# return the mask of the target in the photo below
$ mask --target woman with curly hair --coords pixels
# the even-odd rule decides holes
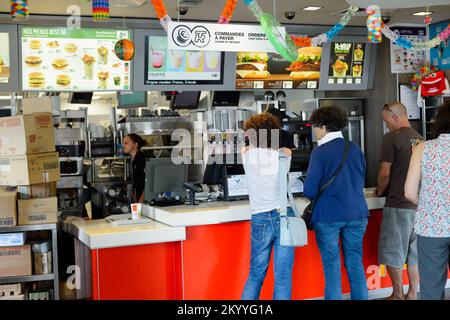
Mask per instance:
[[[242,296],[243,300],[254,300],[259,298],[260,292],[268,268],[272,247],[274,251],[274,268],[275,282],[273,299],[282,300],[291,299],[292,283],[292,271],[294,260],[294,247],[280,246],[280,212],[279,157],[279,132],[281,127],[277,118],[266,112],[253,116],[246,121],[244,127],[245,134],[249,139],[249,145],[241,150],[248,188],[251,212],[251,251],[250,270]],[[291,151],[283,148],[289,164]],[[293,210],[288,207],[288,216],[294,216]]]
[[[369,214],[363,191],[365,183],[365,174],[366,164],[364,156],[359,146],[350,142],[348,154],[341,171],[334,180],[323,192],[315,202],[312,221],[319,250],[321,255],[325,277],[325,299],[332,300],[342,300],[341,267],[339,240],[341,240],[345,265],[350,282],[351,292],[351,298],[355,300],[368,300],[368,291],[362,257],[363,241]],[[310,119],[316,137],[318,141],[318,147],[312,151],[304,187],[304,195],[310,199],[316,199],[322,186],[328,182],[337,170],[343,158],[346,143],[341,130],[347,126],[347,119],[346,114],[336,107],[323,107],[314,111]]]

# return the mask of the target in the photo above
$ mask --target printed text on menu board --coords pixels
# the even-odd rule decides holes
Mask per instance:
[[[11,73],[10,56],[9,37],[9,33],[2,33],[4,32],[0,33],[0,44],[1,42],[0,51],[0,84],[8,84],[10,80]]]
[[[29,91],[75,91],[130,90],[131,76],[131,62],[122,61],[114,54],[114,46],[119,39],[130,39],[130,31],[126,30],[106,29],[71,29],[55,27],[23,27],[21,40],[22,60],[22,81],[23,89]]]
[[[328,84],[361,84],[364,71],[365,47],[365,43],[337,42],[331,45],[330,61],[329,66]]]

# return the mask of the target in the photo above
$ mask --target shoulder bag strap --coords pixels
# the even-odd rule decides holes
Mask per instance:
[[[279,153],[279,176],[280,198],[280,216],[286,216],[287,214],[287,158],[284,152],[285,151],[280,150]]]

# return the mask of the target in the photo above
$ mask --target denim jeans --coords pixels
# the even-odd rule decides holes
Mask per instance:
[[[339,239],[341,239],[345,265],[350,283],[352,300],[368,300],[368,291],[362,255],[363,251],[363,237],[365,233],[367,224],[367,218],[348,222],[330,223],[316,223],[314,226],[317,243],[321,254],[325,278],[325,300],[342,300],[341,265]]]
[[[242,296],[242,300],[255,300],[259,298],[261,288],[267,272],[273,246],[274,250],[274,255],[273,259],[274,265],[274,273],[275,281],[273,297],[274,300],[287,300],[291,299],[292,287],[292,273],[295,248],[293,247],[280,246],[279,240],[280,232],[280,217],[277,209],[272,211],[253,214],[251,220],[251,253],[250,270]],[[288,207],[288,216],[294,216],[293,210]]]

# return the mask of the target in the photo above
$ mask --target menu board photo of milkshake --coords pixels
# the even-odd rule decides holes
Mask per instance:
[[[151,36],[146,38],[146,42],[145,85],[186,85],[209,84],[223,84],[223,67],[224,57],[221,52],[211,51],[192,51],[170,50],[169,51],[167,37],[159,36]]]
[[[361,84],[362,82],[363,70],[365,54],[365,43],[356,43],[340,42],[338,43],[332,43],[331,50],[328,82],[330,84]]]
[[[2,33],[4,32],[0,33],[0,44],[1,42],[0,51],[0,84],[8,84],[10,80],[11,71],[10,68],[10,56],[9,37],[9,33]]]
[[[91,91],[114,90],[130,90],[131,67],[129,62],[120,60],[114,53],[114,47],[118,40],[130,38],[130,32],[126,30],[102,29],[74,29],[46,27],[23,27],[21,41],[22,63],[22,80],[23,90],[32,91]]]

